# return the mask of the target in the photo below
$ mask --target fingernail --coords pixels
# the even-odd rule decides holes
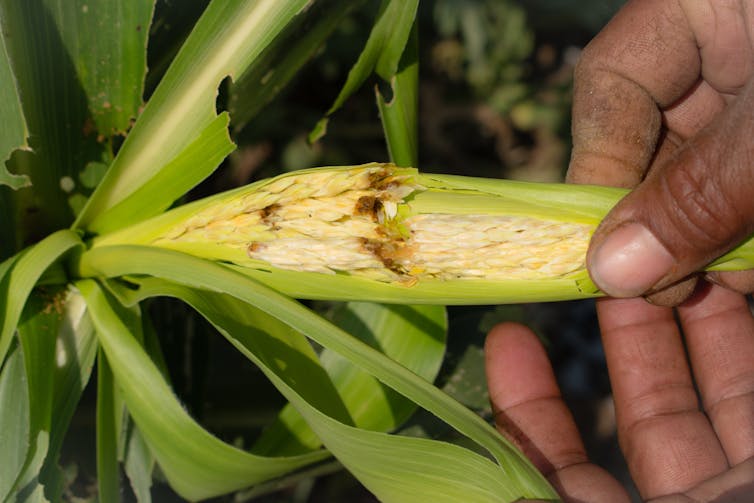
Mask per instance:
[[[591,256],[589,271],[594,283],[607,295],[617,297],[634,297],[643,294],[667,274],[674,265],[674,258],[647,228],[639,224],[628,224],[613,231]]]

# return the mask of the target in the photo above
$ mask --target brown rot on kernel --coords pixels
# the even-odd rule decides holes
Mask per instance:
[[[251,242],[248,246],[247,248],[247,252],[250,256],[256,252],[260,251],[264,248],[264,244],[263,244],[259,242]]]
[[[379,198],[372,196],[362,196],[357,201],[354,210],[354,214],[360,216],[368,216],[375,220],[377,219],[379,213],[382,209],[383,205]]]
[[[273,203],[259,210],[260,217],[263,222],[270,224],[274,221],[275,214],[281,207],[278,203]]]

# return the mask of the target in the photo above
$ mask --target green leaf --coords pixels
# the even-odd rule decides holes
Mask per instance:
[[[151,503],[151,494],[150,490],[152,483],[152,476],[155,463],[154,458],[138,428],[132,421],[127,421],[126,430],[124,461],[124,469],[129,480],[132,489],[138,503]]]
[[[57,464],[60,451],[71,419],[85,387],[90,377],[97,351],[97,345],[92,324],[82,297],[74,290],[69,287],[62,302],[55,302],[52,311],[56,318],[54,325],[57,329],[54,365],[51,373],[54,389],[53,393],[52,416],[48,454],[39,479],[45,484],[46,491],[52,501],[61,500],[60,494],[63,488],[63,475]],[[42,370],[51,371],[47,368]]]
[[[12,432],[16,441],[23,442],[25,454],[22,465],[12,478],[0,474],[0,502],[12,484],[16,486],[16,494],[25,501],[33,500],[42,486],[53,501],[58,501],[62,485],[62,476],[57,466],[57,457],[71,416],[90,373],[94,355],[92,344],[94,338],[81,297],[55,291],[42,294],[33,294],[24,311],[24,321],[18,328],[24,351],[16,350],[9,357],[2,375],[8,372],[14,358],[24,354],[23,379],[14,385],[24,396],[14,398],[15,404],[11,407],[0,406],[1,410],[14,413],[13,419],[6,417],[0,420],[4,431]],[[17,417],[25,423],[24,432],[18,431],[12,426]],[[1,463],[3,467],[15,466],[7,460]],[[10,455],[13,451],[3,447],[2,453]]]
[[[86,300],[102,347],[110,362],[115,380],[121,391],[128,410],[172,486],[183,496],[193,500],[207,498],[235,490],[285,473],[323,458],[327,453],[316,452],[301,456],[272,458],[251,455],[219,440],[192,420],[173,394],[160,372],[128,329],[125,320],[128,316],[121,307],[94,282],[89,279],[75,283]]]
[[[68,195],[61,187],[61,180],[65,177],[75,179],[75,175],[87,161],[100,159],[103,149],[96,141],[96,135],[85,133],[88,116],[86,95],[79,82],[71,55],[67,51],[58,22],[65,7],[54,9],[55,0],[31,0],[23,2],[0,0],[0,23],[20,103],[26,120],[28,144],[23,150],[15,152],[8,164],[12,172],[28,176],[31,181],[31,187],[16,192],[10,197],[15,210],[12,214],[21,220],[13,224],[22,229],[21,244],[29,241],[32,233],[39,236],[70,225],[73,216],[68,204]],[[75,24],[67,27],[73,37],[77,29]]]
[[[347,14],[364,3],[364,0],[319,0],[312,3],[308,8],[305,16],[300,16],[287,26],[282,34],[249,67],[231,86],[229,106],[234,130],[239,130],[250,120],[280,91],[315,54],[326,39]]]
[[[29,391],[30,415],[30,427],[34,438],[39,430],[49,431],[51,424],[53,390],[54,390],[53,373],[49,370],[55,367],[56,338],[58,333],[59,307],[55,305],[59,300],[59,289],[33,291],[26,302],[22,320],[18,327],[18,336],[23,348]]]
[[[254,334],[254,341],[263,348],[266,340],[268,344],[282,344],[289,348],[290,353],[286,359],[265,359],[262,364],[274,368],[292,382],[296,382],[300,392],[310,394],[317,407],[341,421],[352,424],[353,420],[347,407],[333,384],[331,377],[321,365],[316,353],[307,339],[282,321],[231,296],[193,290],[159,279],[147,278],[136,282],[140,288],[136,294],[121,290],[124,302],[131,306],[150,296],[167,295],[178,297],[205,315],[214,325]],[[316,449],[320,445],[315,445],[310,449]],[[298,449],[296,454],[306,450]],[[282,454],[275,451],[274,455]]]
[[[525,495],[492,460],[456,445],[425,439],[391,435],[348,427],[338,423],[310,408],[306,414],[327,446],[338,458],[380,501],[404,503],[428,501],[453,503],[461,501],[470,503],[519,501]],[[527,493],[529,498],[545,499],[557,497],[549,490],[546,482],[540,482],[539,488],[531,488]],[[299,408],[306,409],[304,403],[298,403]]]
[[[474,502],[499,501],[513,501],[525,495],[553,496],[538,472],[533,471],[531,483],[539,482],[540,486],[523,488],[510,478],[508,473],[489,459],[458,446],[429,440],[394,436],[349,426],[335,419],[314,405],[321,400],[321,390],[303,384],[295,375],[306,369],[295,369],[300,363],[299,352],[290,339],[252,329],[237,320],[236,313],[226,314],[228,295],[185,288],[162,281],[143,282],[147,289],[132,295],[131,301],[135,302],[151,295],[171,295],[183,299],[194,307],[216,326],[240,351],[261,368],[304,417],[329,450],[382,501],[409,502],[428,499],[441,502],[469,501]],[[352,338],[351,343],[358,347],[361,343]],[[295,315],[296,310],[291,308],[288,315]],[[312,320],[319,319],[316,315],[309,314]],[[509,456],[506,463],[514,462]],[[427,383],[414,375],[420,382]],[[442,395],[437,389],[434,393]]]
[[[287,382],[271,369],[264,367],[260,360],[284,359],[286,355],[279,346],[266,346],[261,350],[268,355],[260,357],[260,348],[249,332],[227,330],[227,336],[235,346],[260,366],[281,391],[302,414],[329,450],[372,492],[382,501],[411,503],[426,500],[442,502],[486,502],[512,501],[520,497],[495,463],[471,451],[452,445],[428,440],[394,436],[349,426],[335,420],[312,405],[312,396],[300,395],[300,387],[295,382]],[[547,494],[545,490],[538,494]]]
[[[442,362],[445,348],[446,324],[445,309],[440,306],[415,306],[383,305],[368,303],[347,303],[335,312],[334,323],[344,330],[402,364],[430,382],[434,380]],[[414,404],[380,382],[331,350],[325,349],[320,357],[323,366],[328,372],[357,427],[377,431],[392,431],[401,425],[417,408]],[[267,429],[254,447],[256,453],[294,453],[302,444],[311,449],[319,447],[322,442],[307,425],[304,418],[289,404],[282,411],[277,421]]]
[[[329,111],[328,115],[340,108],[347,98],[360,87],[373,71],[385,80],[391,79],[396,73],[415,18],[418,6],[418,0],[383,0],[378,19],[373,27],[365,47],[356,63],[350,71],[345,84]]]
[[[28,402],[29,406],[28,417],[29,424],[28,439],[29,447],[23,469],[16,481],[15,490],[22,495],[30,495],[31,500],[36,497],[37,488],[41,488],[39,475],[48,453],[51,428],[54,385],[51,369],[55,367],[56,336],[58,332],[59,314],[56,309],[56,303],[59,299],[60,288],[50,291],[33,291],[25,304],[21,323],[18,327],[18,335],[23,351],[28,391]]]
[[[89,189],[76,185],[77,175],[88,163],[105,160],[112,155],[105,142],[112,133],[125,130],[141,104],[144,75],[146,70],[146,41],[153,0],[114,2],[107,0],[31,0],[22,2],[2,0],[0,4],[0,21],[13,79],[27,125],[28,148],[15,153],[8,164],[13,172],[29,176],[32,186],[9,197],[17,219],[16,226],[24,231],[18,242],[23,243],[70,225],[78,202],[89,194]],[[0,156],[5,159],[7,152],[3,151]]]
[[[241,0],[213,1],[205,11],[168,70],[124,143],[108,173],[79,216],[76,225],[97,232],[102,226],[117,227],[119,223],[107,212],[143,186],[195,141],[197,131],[204,131],[217,117],[215,106],[218,85],[227,76],[236,77],[242,75],[245,70],[307,4],[309,0],[260,0],[253,2]],[[163,202],[142,200],[143,204],[163,204]]]
[[[31,449],[27,455],[27,459],[23,470],[15,484],[15,498],[18,503],[27,503],[46,502],[48,501],[44,493],[44,487],[39,479],[39,470],[43,465],[46,456],[48,451],[49,441],[49,435],[47,431],[40,431],[35,439],[32,439]]]
[[[88,105],[99,134],[106,137],[124,133],[129,129],[131,121],[137,117],[139,108],[142,104],[142,94],[147,67],[146,62],[146,49],[151,19],[154,7],[154,0],[133,0],[114,2],[110,0],[57,0],[55,7],[59,13],[58,22],[67,51],[75,65],[77,75],[87,97]]]
[[[401,365],[346,333],[289,298],[251,280],[242,274],[218,264],[173,251],[134,246],[114,246],[92,249],[82,255],[75,269],[78,274],[84,276],[117,277],[132,274],[145,274],[163,278],[195,288],[226,293],[260,309],[282,321],[326,348],[332,349],[387,385],[442,419],[475,442],[489,451],[499,464],[499,476],[505,480],[510,494],[515,498],[525,496],[556,497],[546,481],[524,456],[515,449],[485,421]],[[324,432],[314,429],[321,438]]]
[[[376,87],[377,102],[391,160],[396,165],[406,167],[418,167],[418,90],[419,76],[417,28],[415,24],[410,39],[403,54],[398,72],[390,79],[390,87],[392,94],[389,100],[385,98],[379,87]]]
[[[0,431],[0,501],[5,501],[8,495],[12,490],[16,480],[23,468],[30,448],[29,437],[29,399],[28,388],[21,346],[15,345],[11,349],[6,362],[0,373],[0,423],[2,427]]]
[[[128,478],[133,492],[138,503],[151,503],[151,488],[155,464],[155,459],[137,425],[130,416],[125,415],[124,427],[121,437],[123,444],[123,460],[124,470]],[[140,331],[143,335],[145,350],[164,377],[169,380],[168,373],[156,334],[153,327],[148,318],[148,311],[144,309],[141,313],[142,326]]]
[[[361,334],[360,339],[410,370],[428,382],[432,382],[439,371],[444,356],[447,331],[447,319],[444,306],[385,305],[350,301],[334,314],[334,323],[346,332]],[[321,353],[321,360],[333,379],[347,384],[341,393],[345,398],[347,404],[357,405],[366,394],[375,393],[389,410],[388,414],[373,414],[368,410],[352,410],[352,416],[359,418],[356,425],[369,430],[389,431],[399,427],[415,410],[414,404],[349,362],[333,350],[327,349]]]
[[[726,271],[744,270],[754,268],[754,236],[751,236],[741,243],[735,248],[729,252],[715,260],[711,264],[707,269],[709,270]]]
[[[151,490],[156,460],[135,422],[128,414],[124,414],[124,422],[119,439],[119,458],[122,462],[124,470],[136,499],[140,503],[151,503]],[[130,318],[129,329],[143,341],[144,348],[151,359],[155,364],[163,377],[169,382],[169,373],[160,347],[160,343],[148,316],[148,311],[140,311],[134,306],[130,311],[139,316]],[[137,321],[141,326],[136,326]]]
[[[14,189],[29,185],[28,177],[14,175],[8,172],[5,163],[12,151],[25,146],[27,133],[26,123],[16,86],[16,82],[8,55],[4,38],[0,35],[0,185],[7,185]]]
[[[228,131],[228,113],[222,113],[213,121],[176,157],[166,164],[164,168],[137,190],[117,204],[108,213],[109,217],[98,228],[98,232],[107,232],[127,224],[141,221],[161,213],[196,184],[211,174],[222,161],[235,147],[230,139]]]
[[[0,276],[0,305],[2,309],[0,313],[0,363],[4,359],[12,340],[13,334],[18,324],[22,310],[32,289],[40,277],[49,266],[70,250],[82,244],[78,234],[68,230],[62,230],[50,235],[32,247],[24,251],[19,257],[6,261],[10,266],[6,273]]]
[[[116,392],[112,371],[105,354],[101,350],[98,359],[96,425],[97,476],[99,501],[120,502],[120,490],[117,440],[118,442],[120,412],[115,396]]]
[[[339,109],[352,94],[375,72],[383,79],[389,81],[398,71],[399,63],[411,31],[418,7],[418,0],[383,0],[378,14],[378,18],[371,31],[365,47],[354,65],[349,72],[346,82],[326,115],[330,116]],[[327,118],[320,121],[309,136],[310,143],[316,141],[326,132]]]
[[[308,135],[307,140],[310,143],[314,143],[322,138],[326,135],[329,122],[329,116],[326,116],[317,121],[317,122]]]

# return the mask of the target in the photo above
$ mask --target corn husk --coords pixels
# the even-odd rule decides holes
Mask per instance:
[[[162,247],[221,261],[268,285],[297,298],[340,300],[366,300],[401,303],[475,304],[567,300],[601,295],[585,270],[585,255],[592,233],[605,214],[627,192],[606,187],[532,183],[421,173],[412,168],[399,168],[390,164],[372,163],[358,166],[318,168],[293,172],[191,203],[140,224],[94,240],[93,245],[140,244]],[[753,262],[750,243],[714,264],[719,269],[742,267]]]

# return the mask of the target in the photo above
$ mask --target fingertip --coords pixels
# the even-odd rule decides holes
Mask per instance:
[[[567,496],[568,501],[593,501],[597,502],[608,501],[616,503],[630,502],[630,498],[621,484],[608,472],[604,469],[591,463],[579,463],[567,467],[553,474],[549,479],[560,495]]]
[[[632,188],[639,184],[645,174],[647,167],[647,163],[642,161],[636,161],[634,155],[624,159],[613,155],[608,155],[590,150],[591,146],[579,148],[574,148],[565,179],[567,183],[577,184],[598,185],[626,188]]]
[[[517,323],[507,322],[495,326],[488,335],[485,345],[486,372],[490,396],[496,408],[505,409],[520,403],[545,397],[554,397],[560,394],[549,359],[544,347],[534,332],[526,326]]]
[[[521,342],[525,343],[530,338],[537,338],[533,331],[525,325],[515,322],[508,321],[499,323],[491,329],[487,336],[485,344],[485,349],[494,352],[502,350],[509,346],[515,346],[517,342]]]
[[[587,267],[593,281],[603,292],[612,297],[626,298],[639,296],[649,291],[670,273],[675,264],[674,258],[647,227],[639,223],[627,223],[613,230],[604,238],[595,238],[596,242],[587,258]]]
[[[497,429],[522,450],[535,466],[547,476],[565,467],[586,462],[586,455],[577,428],[569,411],[562,399],[557,383],[545,350],[535,333],[525,326],[515,323],[503,323],[494,327],[488,335],[486,347],[488,387]]]
[[[492,397],[497,396],[497,387],[505,387],[507,363],[511,350],[515,351],[519,346],[518,341],[523,340],[525,344],[530,331],[528,328],[520,324],[512,322],[504,322],[496,325],[490,330],[485,340],[484,355],[485,353],[485,367],[489,390]]]
[[[489,332],[485,342],[485,355],[488,368],[488,375],[490,369],[498,369],[507,374],[513,372],[524,371],[532,362],[539,367],[543,365],[549,368],[549,362],[545,350],[536,334],[527,326],[514,322],[505,322],[495,325]]]
[[[724,272],[718,271],[710,272],[706,274],[705,278],[709,281],[730,290],[746,295],[754,292],[754,269],[741,271],[728,271]]]

